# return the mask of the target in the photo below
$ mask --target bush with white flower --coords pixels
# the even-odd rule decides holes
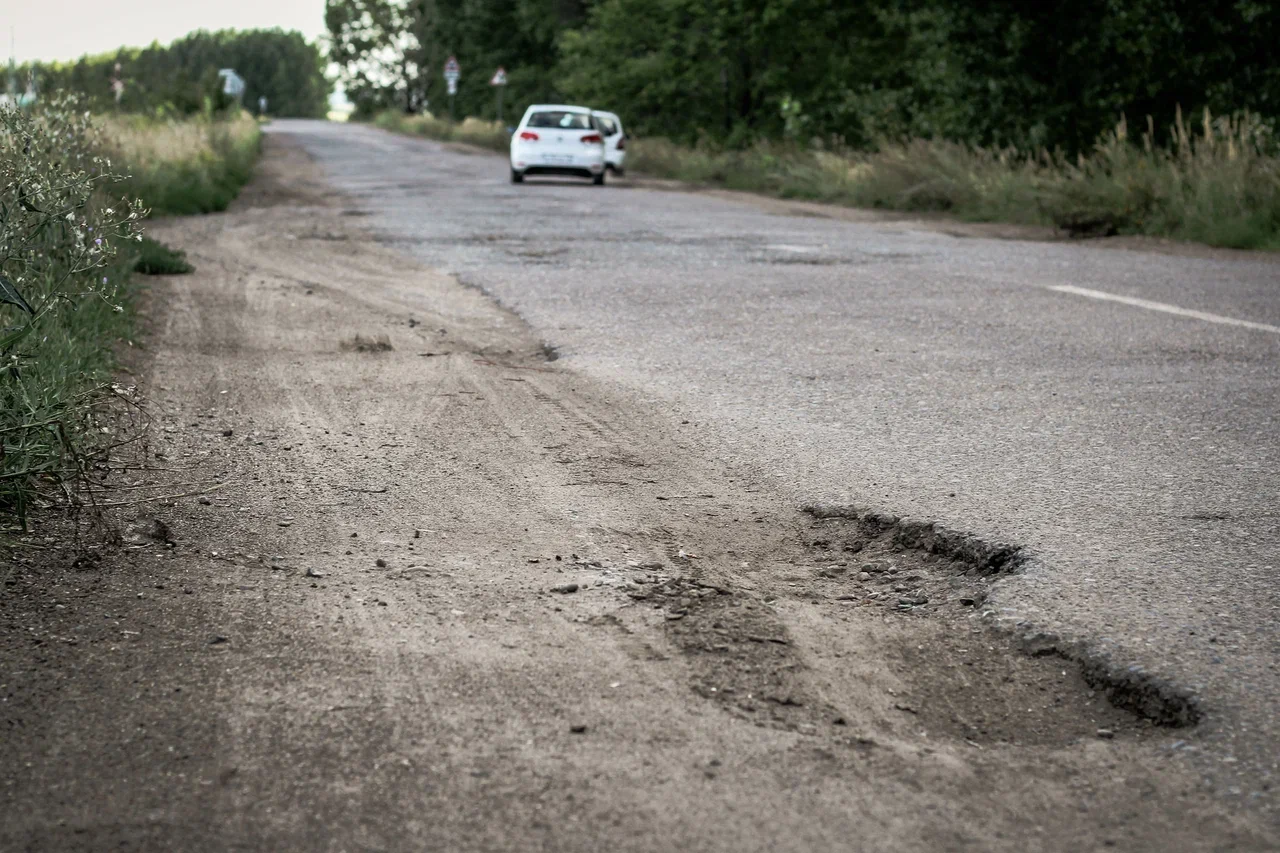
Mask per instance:
[[[31,501],[70,493],[67,484],[84,474],[88,460],[102,447],[102,426],[96,422],[95,408],[110,386],[102,381],[112,362],[111,345],[124,331],[122,282],[132,261],[129,246],[141,238],[142,204],[119,198],[121,176],[113,171],[92,118],[71,100],[54,100],[33,113],[0,105],[0,514],[24,524]]]

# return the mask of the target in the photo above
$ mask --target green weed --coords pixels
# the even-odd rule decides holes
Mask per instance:
[[[185,253],[171,248],[149,237],[144,236],[136,251],[136,259],[132,267],[133,271],[146,275],[175,275],[191,273],[195,268],[186,260]]]

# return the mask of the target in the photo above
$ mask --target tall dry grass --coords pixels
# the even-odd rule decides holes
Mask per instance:
[[[459,123],[436,117],[429,113],[409,115],[396,111],[380,113],[374,120],[375,125],[387,130],[421,136],[439,141],[463,143],[503,152],[508,150],[510,137],[502,123],[469,117]]]
[[[1186,123],[1180,111],[1173,122],[1170,144],[1161,147],[1154,144],[1155,130],[1150,120],[1138,141],[1132,140],[1124,121],[1098,142],[1091,154],[1063,167],[1064,177],[1050,188],[1050,210],[1057,222],[1099,222],[1116,232],[1159,235],[1235,248],[1280,249],[1280,152],[1269,127],[1253,115],[1214,117],[1206,110],[1194,127]]]
[[[182,215],[213,212],[225,209],[251,175],[260,148],[261,132],[258,123],[244,112],[231,118],[217,119],[202,117],[180,121],[166,121],[140,116],[103,119],[106,141],[114,157],[130,175],[124,187],[131,195],[142,198],[154,214]]]
[[[920,140],[884,143],[875,152],[851,152],[765,143],[743,150],[689,148],[656,138],[631,141],[628,166],[634,172],[787,197],[811,199],[853,206],[912,211],[943,211],[965,219],[1055,226],[1082,235],[1122,233],[1155,235],[1236,248],[1280,249],[1280,153],[1268,126],[1256,116],[1214,117],[1206,112],[1193,127],[1177,114],[1166,145],[1158,145],[1152,123],[1134,140],[1125,121],[1098,140],[1092,151],[1070,159],[1056,152],[977,148],[944,141]]]

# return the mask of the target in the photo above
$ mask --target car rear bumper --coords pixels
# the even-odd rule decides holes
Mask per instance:
[[[530,165],[522,169],[516,170],[527,176],[546,175],[552,175],[593,178],[601,171],[598,166],[594,169],[585,167],[552,165]]]
[[[593,175],[605,169],[603,152],[587,150],[569,153],[562,151],[541,151],[532,146],[521,145],[513,148],[511,154],[511,164],[513,169],[529,174],[535,170],[544,170],[544,173],[554,173],[546,170],[566,169],[573,170],[585,170]]]

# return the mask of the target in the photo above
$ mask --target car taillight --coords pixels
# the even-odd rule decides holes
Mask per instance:
[[[585,144],[603,144],[603,138],[598,134],[585,134],[581,138],[581,142]]]
[[[625,135],[619,138],[616,148],[620,151],[625,150],[625,144],[626,140]]]
[[[530,131],[522,131],[519,135],[519,139],[530,141],[539,141],[539,135]]]

